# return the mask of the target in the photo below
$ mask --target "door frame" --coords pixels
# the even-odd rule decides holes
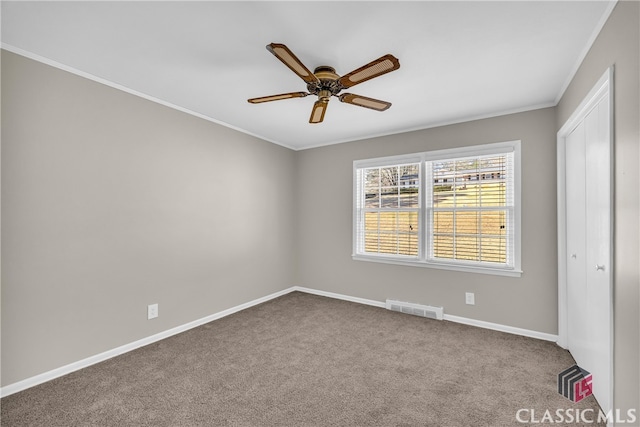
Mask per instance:
[[[613,88],[614,76],[614,67],[610,66],[557,133],[557,194],[558,234],[558,339],[557,344],[563,348],[568,349],[568,311],[567,284],[567,264],[568,260],[566,236],[566,158],[565,153],[567,137],[585,118],[591,111],[604,97],[608,95],[609,105],[609,139],[610,161],[609,170],[611,187],[609,200],[610,222],[610,248],[609,259],[605,261],[609,267],[606,271],[609,277],[609,301],[610,307],[609,332],[610,338],[608,351],[610,360],[609,373],[610,378],[609,391],[609,402],[615,407],[613,399],[613,342],[614,338],[613,319],[613,282],[614,258],[613,233],[614,213],[613,209],[614,185],[613,167],[614,117],[614,92]]]

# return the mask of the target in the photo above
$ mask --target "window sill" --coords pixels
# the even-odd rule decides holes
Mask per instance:
[[[523,273],[520,269],[508,269],[494,268],[482,266],[478,266],[458,264],[438,263],[424,261],[416,259],[401,259],[392,257],[372,256],[357,254],[352,256],[352,260],[390,264],[417,267],[440,269],[445,270],[493,275],[513,277],[521,277]]]

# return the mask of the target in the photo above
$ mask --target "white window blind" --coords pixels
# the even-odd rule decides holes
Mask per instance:
[[[428,179],[427,192],[427,216],[430,228],[428,260],[451,260],[494,264],[512,268],[514,264],[513,253],[514,210],[515,206],[514,187],[514,152],[508,153],[430,161],[426,162]]]
[[[411,163],[379,167],[360,168],[357,172],[357,186],[358,190],[357,201],[358,252],[373,254],[392,255],[406,257],[418,257],[419,253],[420,211],[420,163]]]
[[[520,181],[519,169],[520,141],[426,152],[409,155],[354,161],[354,259],[515,276],[520,276]]]

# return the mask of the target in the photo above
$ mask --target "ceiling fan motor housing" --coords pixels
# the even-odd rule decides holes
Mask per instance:
[[[318,82],[307,83],[307,88],[310,93],[322,97],[329,97],[332,95],[336,95],[344,88],[339,84],[338,79],[341,77],[336,73],[334,68],[329,66],[319,66],[315,68],[313,75],[317,76]]]

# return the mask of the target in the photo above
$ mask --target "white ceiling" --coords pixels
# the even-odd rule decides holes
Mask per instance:
[[[2,1],[2,48],[39,60],[296,150],[555,105],[611,10],[616,1],[410,1],[300,2],[286,1],[112,2]],[[341,76],[389,52],[400,60],[401,69],[350,88],[349,92],[391,102],[393,107],[383,113],[339,102],[332,97],[323,123],[311,125],[308,121],[315,96],[251,105],[248,98],[306,90],[306,84],[264,48],[269,42],[285,43],[311,71],[318,65],[332,65]]]

